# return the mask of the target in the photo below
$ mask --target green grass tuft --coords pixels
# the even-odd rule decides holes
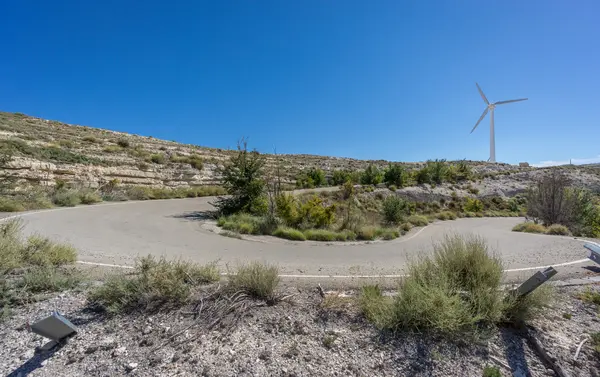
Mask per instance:
[[[149,256],[136,261],[134,277],[119,275],[111,277],[101,286],[90,292],[88,299],[91,303],[110,313],[124,313],[137,310],[146,311],[153,311],[163,308],[172,308],[186,304],[190,300],[193,287],[218,281],[221,277],[215,263],[200,265],[191,262],[175,261],[169,261],[163,258],[159,259]]]
[[[569,236],[572,234],[571,233],[567,227],[563,225],[557,224],[553,224],[547,228],[545,233],[551,235],[560,235]]]
[[[416,227],[426,226],[429,224],[429,220],[425,216],[419,215],[412,215],[407,218],[407,222],[411,224]]]
[[[292,240],[300,241],[304,241],[306,240],[306,236],[299,230],[287,227],[278,227],[273,233],[272,235],[276,237]]]
[[[512,228],[512,231],[518,232],[535,233],[540,233],[542,234],[546,232],[546,229],[543,225],[530,222],[523,222],[525,223],[518,224]]]
[[[256,262],[252,262],[238,267],[236,273],[229,277],[229,286],[232,290],[239,291],[243,291],[256,298],[271,301],[275,300],[275,290],[280,280],[279,275],[279,268],[273,265],[263,264]]]

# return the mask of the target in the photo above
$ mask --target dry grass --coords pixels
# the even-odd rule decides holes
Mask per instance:
[[[542,234],[546,233],[546,227],[540,224],[536,224],[531,222],[526,222],[524,223],[518,224],[512,228],[512,231],[518,232],[533,233],[538,233]]]
[[[275,291],[280,280],[278,267],[273,265],[264,264],[257,262],[252,262],[238,267],[235,274],[229,276],[229,287],[235,291],[242,291],[251,296],[262,300],[271,301],[275,301]]]
[[[512,322],[525,321],[540,313],[550,296],[547,288],[540,289],[522,299],[517,299],[500,289],[503,270],[502,261],[489,251],[484,240],[476,237],[447,236],[444,241],[434,246],[434,254],[411,263],[408,270],[408,276],[403,279],[397,294],[394,298],[385,297],[377,286],[368,286],[363,288],[360,300],[360,305],[365,317],[378,328],[395,331],[426,331],[454,338],[466,336],[476,336],[481,330],[502,322]]]
[[[171,308],[187,304],[191,298],[193,287],[218,281],[221,277],[215,263],[200,265],[190,262],[170,261],[163,258],[159,259],[150,256],[137,260],[133,276],[116,275],[111,277],[101,286],[90,292],[88,299],[91,304],[99,307],[110,313],[124,313],[138,310],[143,311],[153,311],[163,308]]]

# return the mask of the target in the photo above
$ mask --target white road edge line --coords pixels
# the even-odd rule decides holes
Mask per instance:
[[[373,278],[399,278],[407,276],[403,274],[393,275],[308,275],[286,274],[280,274],[279,277],[288,278],[332,278],[337,279],[341,278],[343,279],[360,278],[364,279]],[[547,269],[549,267],[560,267],[583,263],[590,261],[591,260],[587,258],[574,261],[551,265],[530,267],[511,269],[504,270],[505,273]],[[130,266],[82,261],[77,261],[76,263],[88,265],[128,269],[133,269],[134,267]],[[221,273],[221,276],[227,276],[229,273]]]
[[[58,208],[28,212],[10,216],[4,218],[0,218],[0,222],[6,221],[12,219],[22,217],[39,213],[50,212],[87,208],[130,204],[148,202],[154,202],[172,200],[178,199],[159,199],[148,201],[130,201],[109,203],[89,206],[81,206]],[[407,275],[293,275],[281,274],[280,277],[289,278],[378,278],[399,278]],[[504,270],[504,272],[517,272],[544,269],[550,267],[559,267],[582,263],[589,261],[591,259],[587,258],[574,261],[551,265],[510,269]],[[90,265],[129,269],[135,268],[131,266],[91,262],[78,261],[75,263]],[[417,236],[429,227],[429,224],[411,236],[405,239],[399,240],[399,243],[405,242]],[[595,242],[582,239],[565,236],[559,236],[559,238],[574,240],[581,242],[588,242],[596,244]],[[221,273],[222,276],[226,276],[228,273]]]

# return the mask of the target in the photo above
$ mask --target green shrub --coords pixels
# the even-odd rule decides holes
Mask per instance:
[[[480,238],[475,237],[447,236],[443,242],[434,245],[434,252],[432,256],[425,256],[420,260],[409,264],[408,275],[402,282],[397,295],[394,299],[384,299],[378,291],[363,292],[363,313],[380,328],[393,330],[430,331],[444,335],[455,337],[464,334],[475,335],[480,327],[497,323],[507,318],[504,298],[505,294],[500,290],[503,268],[501,261],[495,256],[489,253],[485,242]]]
[[[377,227],[373,226],[366,226],[360,228],[357,233],[357,238],[360,240],[374,240],[377,234]]]
[[[103,151],[106,153],[117,153],[122,151],[122,148],[119,146],[115,145],[111,145],[103,148]]]
[[[512,228],[512,231],[520,232],[533,233],[545,233],[546,229],[543,225],[530,222],[526,222],[524,223],[518,224]]]
[[[333,231],[322,229],[308,229],[303,232],[307,239],[317,241],[344,241],[351,240],[355,239],[355,234],[354,236],[352,232],[348,231],[335,232]]]
[[[271,301],[275,300],[275,291],[280,280],[278,275],[279,271],[278,266],[263,264],[257,262],[253,262],[245,265],[239,266],[235,274],[229,276],[229,287],[235,291],[243,291],[256,298]]]
[[[408,213],[408,206],[406,201],[399,197],[395,195],[390,195],[383,201],[382,212],[383,217],[385,222],[392,224],[397,224],[403,221],[404,216]]]
[[[586,302],[595,304],[600,306],[600,292],[590,289],[592,288],[588,288],[578,294],[578,298],[583,301]]]
[[[441,212],[436,215],[437,219],[445,221],[446,220],[455,220],[457,217],[456,213],[455,213],[451,211],[444,211],[442,212]]]
[[[430,175],[431,182],[429,183],[442,184],[446,180],[448,171],[448,167],[445,159],[439,160],[437,159],[433,161],[428,161],[427,164]]]
[[[111,277],[101,286],[90,292],[88,299],[92,304],[96,305],[110,313],[120,313],[138,310],[157,310],[164,307],[173,307],[183,305],[191,299],[192,287],[217,281],[221,278],[215,263],[199,265],[190,262],[174,261],[168,261],[163,258],[157,260],[153,257],[149,256],[136,261],[133,277],[118,275]]]
[[[98,203],[102,201],[102,199],[96,192],[90,191],[84,191],[80,193],[80,202],[87,205],[92,204]]]
[[[267,217],[260,217],[244,213],[240,213],[220,218],[217,224],[223,228],[223,229],[233,231],[242,234],[271,234],[278,224],[273,224],[271,220]]]
[[[224,215],[228,215],[240,212],[245,212],[257,214],[262,211],[266,212],[268,208],[267,202],[264,196],[265,182],[263,178],[264,172],[265,158],[256,151],[248,152],[246,140],[242,140],[237,147],[237,153],[231,156],[230,160],[223,168],[218,171],[222,177],[223,185],[229,195],[228,197],[221,197],[213,204],[219,213]]]
[[[12,198],[6,197],[0,197],[0,212],[16,212],[25,211],[26,209],[23,203],[20,202]]]
[[[509,294],[505,300],[504,316],[504,320],[510,322],[519,324],[527,321],[541,314],[542,310],[547,307],[553,299],[555,293],[553,287],[549,285],[542,285],[531,293],[524,297],[518,298]]]
[[[388,228],[379,228],[377,232],[377,237],[378,237],[384,240],[390,240],[398,238],[400,236],[400,232],[396,229]]]
[[[417,170],[413,173],[414,175],[414,180],[419,184],[433,183],[432,182],[432,176],[431,172],[430,167],[431,166],[427,165],[426,166],[422,168]]]
[[[37,235],[32,235],[27,240],[22,250],[22,259],[28,264],[43,266],[59,266],[74,263],[76,260],[77,253],[74,247],[68,244],[62,243],[55,243],[48,238]]]
[[[320,169],[312,167],[308,171],[300,173],[296,179],[296,183],[297,187],[303,188],[307,188],[320,187],[326,185],[327,181],[326,180],[324,171]]]
[[[131,145],[130,144],[129,140],[125,139],[120,139],[117,141],[117,145],[122,148],[127,148]]]
[[[299,230],[293,228],[283,227],[278,227],[273,233],[272,235],[281,238],[290,239],[288,240],[304,241],[306,240],[306,236]]]
[[[383,175],[379,169],[375,165],[370,164],[362,173],[360,179],[361,184],[366,185],[377,185],[383,181]]]
[[[95,143],[99,142],[98,139],[92,136],[87,136],[82,138],[83,141],[91,143]]]
[[[546,229],[546,234],[553,235],[563,235],[567,236],[571,235],[571,233],[567,227],[563,225],[557,224],[553,224]]]
[[[409,222],[404,222],[400,227],[404,232],[408,232],[409,231],[413,228],[413,224]]]
[[[332,176],[332,185],[342,185],[347,182],[350,182],[354,184],[359,183],[360,179],[360,172],[352,172],[348,170],[334,170]]]
[[[64,207],[72,207],[77,205],[81,203],[81,199],[79,193],[74,190],[56,190],[52,196],[52,202],[56,205]]]
[[[189,158],[189,163],[191,167],[196,169],[198,170],[202,170],[203,168],[203,161],[201,157],[197,156],[193,156]]]
[[[336,205],[334,204],[326,206],[320,196],[314,195],[299,207],[298,212],[301,225],[305,228],[323,228],[332,224],[335,220]]]
[[[388,189],[393,192],[394,192],[398,189],[397,188],[395,185],[392,185],[388,186]]]
[[[402,187],[406,186],[407,180],[407,173],[403,166],[399,164],[391,164],[391,162],[386,170],[385,169],[383,180],[391,189],[391,186],[398,187],[402,188]]]
[[[467,212],[477,213],[483,211],[483,208],[484,210],[483,204],[480,200],[471,198],[466,198],[466,202],[463,208]]]
[[[416,227],[425,226],[429,225],[429,221],[426,216],[420,215],[412,215],[407,218],[407,222],[411,224]]]
[[[164,155],[162,154],[153,154],[150,156],[150,160],[152,163],[159,164],[164,164],[166,161],[166,159]]]
[[[499,368],[495,366],[485,366],[484,371],[483,369],[482,377],[502,377],[502,375]]]
[[[283,193],[278,195],[276,199],[276,212],[277,216],[283,220],[285,224],[289,226],[293,226],[297,225],[300,221],[300,219],[297,200],[293,194]]]
[[[29,293],[56,292],[76,288],[83,280],[81,273],[76,270],[67,270],[50,267],[41,267],[27,270],[18,285],[19,288]]]

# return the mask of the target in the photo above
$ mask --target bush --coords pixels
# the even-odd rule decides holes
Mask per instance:
[[[296,179],[296,183],[297,187],[306,188],[320,187],[327,184],[324,171],[320,169],[312,167],[306,172],[302,172]]]
[[[300,220],[298,210],[298,204],[293,194],[283,193],[276,197],[276,212],[277,216],[283,220],[286,225],[290,226],[294,226],[298,224]]]
[[[421,215],[412,215],[407,218],[407,222],[411,224],[416,227],[422,226],[426,226],[429,224],[429,220],[425,216]]]
[[[357,172],[353,172],[346,170],[334,170],[332,176],[332,184],[335,185],[342,185],[346,183],[347,182],[355,183],[359,183],[360,179],[360,174],[357,174]]]
[[[441,184],[447,179],[448,167],[444,159],[440,160],[436,159],[435,161],[428,161],[427,164],[430,175],[431,182],[429,183]]]
[[[398,238],[400,236],[400,232],[396,229],[386,228],[379,228],[377,232],[377,236],[384,240],[390,240]]]
[[[198,170],[202,170],[203,168],[203,161],[201,157],[197,156],[192,156],[194,157],[190,157],[189,162],[190,166]]]
[[[16,212],[25,211],[26,209],[23,203],[20,202],[12,198],[6,197],[0,197],[0,212]]]
[[[483,377],[502,377],[502,375],[499,368],[495,366],[486,366],[483,371],[482,376]]]
[[[397,224],[403,221],[404,216],[408,213],[408,206],[406,201],[399,197],[395,195],[390,195],[383,201],[382,212],[383,217],[385,222],[392,224]]]
[[[82,274],[75,270],[66,270],[49,267],[40,267],[26,271],[17,287],[30,293],[57,292],[77,287],[83,279]]]
[[[84,191],[80,193],[80,202],[87,205],[92,204],[98,203],[102,201],[102,199],[96,192],[88,191]]]
[[[64,207],[72,207],[77,205],[81,203],[81,199],[79,193],[74,190],[68,190],[64,189],[62,190],[57,190],[52,196],[52,202],[56,205]]]
[[[466,202],[463,208],[467,212],[477,213],[483,211],[484,207],[482,202],[480,200],[471,198],[466,198]]]
[[[117,141],[117,145],[122,148],[128,148],[130,146],[130,142],[126,139],[120,139]]]
[[[436,215],[437,219],[445,221],[446,220],[455,220],[457,217],[456,213],[449,211],[445,211],[441,212]]]
[[[237,148],[238,150],[236,154],[232,156],[228,164],[218,172],[222,174],[223,185],[227,192],[231,196],[220,198],[214,204],[220,214],[225,215],[241,212],[256,213],[258,208],[267,209],[258,205],[262,199],[266,205],[263,194],[264,194],[265,183],[263,177],[263,172],[265,161],[264,157],[256,151],[249,152],[247,149],[247,143],[242,139]]]
[[[91,143],[95,143],[99,142],[98,139],[92,136],[87,136],[82,138],[83,141]]]
[[[22,250],[22,259],[26,264],[44,266],[59,266],[74,263],[76,260],[77,253],[74,247],[68,244],[60,243],[56,243],[47,238],[36,235],[33,235],[28,238]]]
[[[542,285],[531,293],[524,297],[518,298],[509,294],[505,299],[504,320],[513,323],[521,324],[541,314],[542,310],[552,302],[554,295],[554,290],[552,286],[548,285]]]
[[[432,177],[430,167],[431,166],[427,165],[426,166],[422,168],[415,171],[414,174],[414,178],[417,183],[420,184],[432,183]]]
[[[256,235],[263,234],[271,234],[278,225],[266,216],[262,217],[252,215],[244,213],[241,213],[219,218],[218,225],[224,229],[240,233],[241,234],[252,234]]]
[[[90,292],[88,299],[92,304],[96,305],[110,313],[119,313],[137,310],[157,310],[164,307],[171,307],[183,305],[190,300],[192,287],[217,281],[221,278],[215,263],[199,265],[190,262],[174,261],[168,261],[163,258],[157,260],[153,257],[149,256],[136,261],[134,276],[130,277],[119,275],[111,277],[101,286]]]
[[[116,145],[111,145],[103,148],[103,152],[108,153],[116,153],[121,151],[122,149],[122,148]]]
[[[563,235],[567,236],[571,235],[571,233],[567,227],[563,225],[557,224],[553,224],[546,229],[546,234],[553,235]]]
[[[508,318],[508,312],[504,302],[505,294],[500,289],[503,267],[498,257],[489,253],[485,242],[480,238],[475,237],[447,236],[443,242],[434,245],[434,252],[432,256],[423,257],[420,261],[409,264],[408,275],[402,282],[397,295],[394,299],[385,299],[379,290],[371,288],[363,291],[361,307],[365,316],[381,329],[419,331],[432,331],[443,335],[455,337],[467,334],[475,335],[481,326],[495,324]]]
[[[524,223],[518,224],[512,228],[512,231],[518,232],[535,233],[545,233],[546,229],[543,225],[530,222],[526,222]]]
[[[377,185],[383,181],[383,175],[376,166],[370,164],[361,175],[360,180],[361,184],[366,185]]]
[[[278,267],[272,265],[262,264],[257,262],[253,262],[239,267],[234,275],[229,275],[229,286],[232,290],[239,291],[243,291],[256,298],[271,301],[275,301],[275,290],[280,280],[278,275],[279,271]]]
[[[281,238],[292,240],[300,241],[304,241],[306,240],[306,236],[300,231],[296,229],[285,227],[278,227],[273,233],[272,235]]]
[[[159,164],[164,164],[166,161],[166,159],[164,155],[162,154],[153,154],[150,156],[150,160],[152,163]]]
[[[336,205],[334,204],[326,206],[320,196],[314,195],[311,198],[299,207],[298,212],[300,221],[300,225],[304,228],[324,228],[334,223],[335,217]]]
[[[364,226],[366,227],[362,227],[358,230],[357,237],[360,240],[374,240],[377,234],[377,230],[378,228],[374,226]]]
[[[406,171],[402,165],[398,164],[391,164],[391,162],[386,170],[385,170],[383,179],[386,184],[391,187],[391,186],[403,188],[406,185],[407,177]]]
[[[350,231],[346,231],[336,232],[328,230],[322,229],[308,229],[303,232],[307,239],[317,241],[344,241],[353,240],[357,237]]]

